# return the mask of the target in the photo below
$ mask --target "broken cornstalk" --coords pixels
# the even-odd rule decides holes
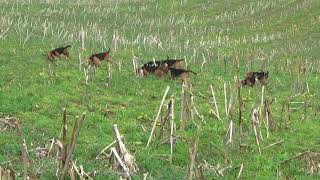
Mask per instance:
[[[24,179],[28,179],[29,178],[28,175],[28,170],[30,166],[30,162],[29,158],[28,151],[25,139],[24,138],[18,121],[16,120],[15,122],[17,133],[19,137],[19,142],[21,146],[22,157],[23,161],[24,169]]]
[[[62,180],[66,178],[65,177],[66,174],[69,170],[71,163],[71,158],[75,145],[77,139],[79,135],[79,133],[85,117],[85,113],[84,112],[80,119],[78,118],[76,118],[72,131],[71,139],[69,144],[68,145],[62,140],[64,144],[62,144],[62,147],[67,147],[64,151],[60,151],[65,153],[66,154],[61,154],[63,159],[64,157],[66,158],[61,160],[62,164],[60,171],[61,175],[60,177]],[[65,121],[65,118],[63,118],[63,121]],[[64,127],[62,128],[65,128],[65,124]],[[64,136],[63,138],[65,138]]]
[[[201,121],[200,122],[199,127],[198,125],[196,136],[192,144],[192,146],[189,150],[190,156],[190,164],[188,170],[188,179],[191,180],[192,180],[195,173],[194,174],[194,170],[196,167],[196,160],[198,148],[200,138],[200,134],[202,129],[202,125],[205,121],[204,120],[204,116],[199,114],[193,102],[193,108],[194,108],[197,115]]]
[[[111,153],[110,157],[114,160],[113,168],[117,170],[122,169],[126,177],[127,178],[131,178],[131,176],[135,175],[139,170],[137,165],[135,161],[135,157],[129,153],[129,152],[126,148],[126,147],[121,138],[121,136],[116,124],[113,125],[113,130],[117,143],[117,148],[113,147],[111,149]]]
[[[151,142],[152,136],[154,132],[155,128],[157,124],[157,122],[159,118],[163,105],[165,99],[170,88],[168,85],[163,96],[158,112],[153,125],[152,130],[149,137],[146,147],[148,147]]]
[[[192,97],[191,91],[191,87],[187,86],[184,84],[182,85],[181,102],[181,106],[180,123],[180,129],[184,130],[185,128],[185,124],[187,120],[193,120],[193,114],[191,106],[191,95]]]
[[[210,85],[210,88],[214,103],[215,109],[215,113],[213,110],[213,112],[217,118],[221,121],[223,120],[220,118],[219,110],[218,112],[217,102],[215,97],[215,93],[214,93],[212,85]]]
[[[252,111],[251,120],[251,125],[253,129],[255,138],[255,141],[258,146],[259,153],[261,154],[260,144],[259,141],[259,137],[260,137],[261,137],[261,133],[260,132],[260,136],[259,135],[260,125],[259,126],[260,122],[259,117],[260,117],[259,112],[259,108],[257,109],[254,108]]]
[[[243,135],[242,130],[242,117],[243,105],[243,101],[241,95],[241,91],[240,74],[240,63],[239,56],[236,56],[237,66],[237,90],[238,96],[239,112],[239,147],[242,147],[242,139]],[[239,176],[238,177],[239,179]]]

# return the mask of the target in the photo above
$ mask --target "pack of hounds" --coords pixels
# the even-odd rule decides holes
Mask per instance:
[[[152,61],[145,63],[142,67],[138,68],[138,73],[142,76],[146,77],[149,75],[154,75],[160,79],[167,75],[171,79],[180,79],[184,83],[188,83],[189,75],[190,73],[197,74],[191,70],[184,69],[181,62],[185,59],[170,59],[168,56],[167,59],[163,60],[156,61]],[[261,70],[257,72],[249,72],[245,74],[245,79],[241,80],[241,84],[244,85],[253,86],[257,84],[266,85],[269,73],[268,71],[263,71]],[[112,64],[109,54],[111,53],[109,48],[108,51],[95,54],[93,54],[84,60],[83,64],[89,65],[96,68],[101,66],[102,60]],[[68,45],[68,46],[56,48],[44,54],[50,61],[55,62],[57,58],[65,57],[67,59],[71,58],[68,50],[72,45]]]

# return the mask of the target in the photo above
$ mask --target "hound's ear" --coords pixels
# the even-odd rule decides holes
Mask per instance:
[[[109,48],[107,52],[108,53],[110,53],[111,48]]]

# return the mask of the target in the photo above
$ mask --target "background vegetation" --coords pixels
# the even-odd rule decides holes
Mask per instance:
[[[68,124],[71,128],[74,118],[84,112],[87,114],[77,143],[73,158],[88,171],[98,170],[97,179],[115,178],[119,176],[107,167],[107,160],[95,160],[96,156],[103,148],[114,140],[112,133],[112,124],[117,124],[131,153],[135,155],[140,171],[138,177],[147,172],[157,179],[186,179],[189,162],[189,150],[191,140],[195,137],[196,127],[193,123],[189,122],[185,131],[177,130],[174,135],[179,137],[174,148],[173,163],[171,164],[161,156],[170,153],[167,144],[159,145],[154,138],[150,148],[145,148],[157,110],[166,86],[170,86],[169,95],[174,95],[176,100],[175,121],[179,126],[180,112],[181,83],[167,79],[159,80],[155,77],[135,78],[133,71],[132,60],[135,55],[143,63],[156,59],[164,59],[168,56],[185,59],[184,67],[197,71],[199,75],[191,75],[192,89],[197,109],[204,117],[205,123],[201,132],[197,160],[197,164],[205,161],[214,166],[233,166],[224,172],[224,178],[209,170],[204,171],[204,176],[209,179],[216,178],[235,179],[239,173],[239,165],[245,165],[241,176],[245,179],[277,178],[277,168],[281,178],[319,179],[319,171],[311,173],[305,164],[305,159],[296,159],[285,165],[278,166],[283,161],[307,149],[318,152],[320,147],[319,130],[319,117],[320,105],[319,101],[320,45],[320,0],[237,0],[227,1],[181,0],[177,1],[157,0],[130,1],[78,0],[65,1],[61,0],[44,1],[32,0],[1,0],[0,5],[0,110],[1,116],[10,115],[19,118],[31,155],[37,163],[32,147],[44,146],[50,139],[58,137],[61,127],[61,118],[62,108],[66,107],[68,114]],[[233,92],[234,78],[237,74],[235,59],[238,55],[240,59],[240,73],[241,79],[247,71],[269,70],[268,84],[265,89],[265,97],[275,100],[272,104],[273,119],[278,127],[266,138],[265,126],[261,124],[264,141],[260,143],[262,148],[281,139],[285,142],[280,146],[274,146],[264,150],[259,154],[252,135],[244,141],[251,146],[245,150],[240,150],[238,143],[238,106],[236,96]],[[96,79],[88,85],[84,83],[83,70],[79,71],[79,61],[93,53],[101,52],[111,47],[111,59],[114,60],[111,85],[107,87],[107,64],[97,70]],[[18,139],[11,130],[6,130],[0,133],[0,166],[8,167],[12,164],[16,172],[22,172],[21,155]],[[251,108],[260,106],[261,98],[261,86],[251,88],[244,86],[241,93],[244,100],[244,130],[248,129]],[[233,144],[225,144],[228,123],[224,113],[224,100],[223,85],[227,82],[228,100],[232,94],[234,107],[232,118],[235,125]],[[70,61],[60,59],[56,67],[40,54],[57,47],[72,44]],[[53,162],[48,159],[41,169],[42,177],[52,179],[56,170]],[[215,91],[222,122],[209,112],[213,108],[210,84]],[[284,116],[283,107],[291,96],[295,96],[289,102],[309,102],[304,113],[304,103],[290,104],[290,119]],[[84,49],[81,48],[81,30],[85,33]],[[105,115],[102,111],[107,109],[109,113]],[[141,126],[146,127],[146,133]],[[225,155],[229,161],[225,162]]]

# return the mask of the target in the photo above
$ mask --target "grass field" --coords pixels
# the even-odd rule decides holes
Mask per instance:
[[[140,78],[134,77],[132,60],[135,56],[139,58],[141,64],[156,59],[164,59],[168,56],[178,58],[185,58],[184,67],[199,73],[190,76],[195,105],[205,122],[202,126],[196,160],[197,166],[206,162],[215,167],[227,167],[222,176],[217,174],[211,168],[203,168],[203,176],[208,179],[236,179],[242,163],[243,167],[241,179],[319,179],[320,149],[319,127],[320,100],[320,0],[234,0],[224,1],[184,0],[175,1],[159,0],[109,1],[97,0],[54,0],[50,1],[28,0],[1,0],[0,8],[0,116],[13,116],[19,119],[29,150],[29,154],[33,164],[29,171],[34,172],[40,167],[41,179],[53,179],[56,171],[55,159],[50,156],[40,161],[35,155],[34,147],[45,146],[53,138],[58,138],[61,129],[62,109],[67,108],[69,133],[75,117],[87,112],[72,158],[88,172],[97,171],[96,179],[116,179],[120,176],[108,167],[108,160],[95,160],[96,155],[106,146],[114,140],[112,125],[117,124],[129,151],[134,154],[140,171],[134,179],[142,178],[144,173],[149,173],[154,179],[187,179],[189,161],[189,150],[196,135],[197,127],[195,123],[201,122],[195,114],[194,123],[188,120],[185,130],[179,130],[181,93],[181,83],[167,78],[160,80],[155,77]],[[264,96],[274,100],[271,105],[273,120],[276,126],[267,139],[264,123],[260,123],[263,139],[260,143],[260,148],[265,147],[279,140],[283,140],[283,144],[264,149],[260,154],[253,135],[246,136],[250,123],[250,115],[252,107],[259,107],[261,103],[261,86],[251,87],[244,86],[241,90],[241,95],[244,101],[243,116],[244,143],[250,146],[244,149],[239,149],[239,137],[238,102],[234,79],[237,75],[236,56],[240,58],[240,79],[249,71],[269,70],[268,84],[265,88]],[[150,146],[146,148],[151,129],[166,86],[170,86],[169,95],[175,97],[175,111],[174,118],[177,128],[174,135],[178,137],[174,147],[172,164],[166,160],[169,154],[169,145],[165,144],[159,145],[159,141],[154,137]],[[7,168],[11,166],[22,178],[23,168],[17,134],[10,128],[0,132],[0,166]],[[85,84],[83,69],[79,70],[79,61],[94,53],[101,52],[111,47],[111,58],[113,62],[112,79],[108,80],[108,67],[106,63],[98,69],[94,81]],[[55,67],[41,53],[57,47],[70,44],[71,61],[60,59]],[[227,101],[231,100],[230,120],[234,123],[233,143],[226,144],[228,122],[225,114],[224,83],[227,83]],[[213,87],[222,121],[218,120],[210,111],[214,106],[209,85]],[[308,149],[316,153],[295,158],[287,163],[280,163]],[[84,50],[80,36],[83,30],[84,36]],[[109,112],[105,117],[101,110],[106,108]]]

